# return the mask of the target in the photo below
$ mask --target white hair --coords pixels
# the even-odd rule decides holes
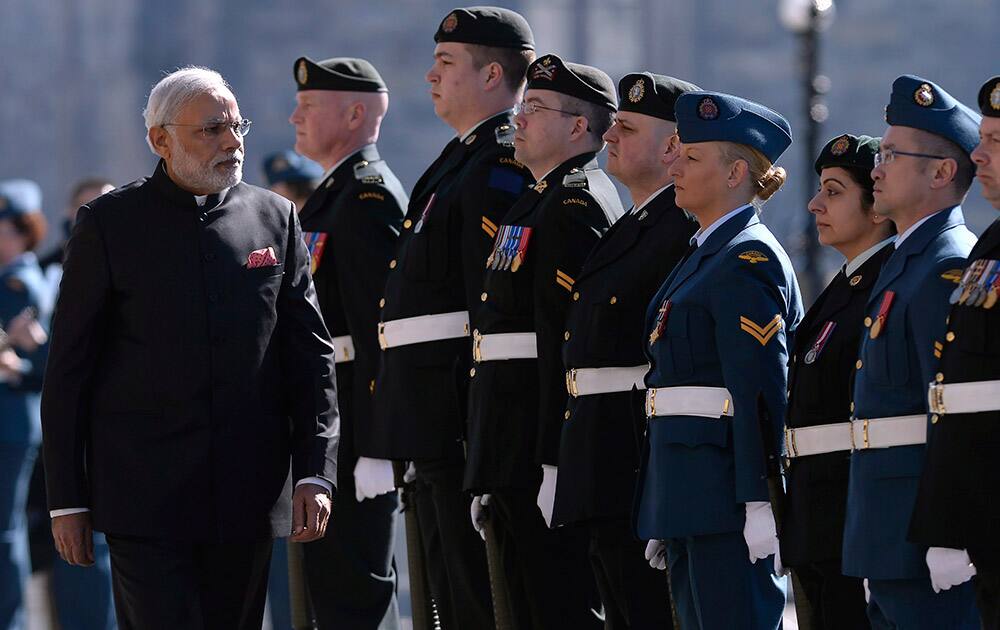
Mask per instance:
[[[207,68],[195,66],[188,66],[179,69],[165,76],[151,89],[143,114],[147,135],[146,140],[151,151],[156,152],[149,139],[148,133],[151,128],[172,122],[186,104],[203,93],[225,92],[232,95],[232,88],[217,71]]]

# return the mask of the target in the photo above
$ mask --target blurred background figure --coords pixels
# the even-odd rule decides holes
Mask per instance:
[[[47,349],[47,329],[52,303],[51,292],[33,251],[45,236],[46,222],[41,210],[41,190],[35,182],[28,180],[7,180],[0,183],[0,330],[0,415],[0,559],[0,629],[17,630],[26,627],[25,593],[30,570],[25,511],[29,482],[41,437],[40,422],[40,393]]]
[[[266,156],[263,163],[263,168],[267,187],[271,190],[294,202],[297,210],[301,211],[307,199],[316,188],[323,175],[323,169],[319,164],[291,150],[284,150]]]
[[[53,289],[57,293],[62,273],[62,264],[65,252],[66,243],[69,239],[79,208],[88,202],[116,188],[111,182],[103,178],[86,178],[76,182],[73,186],[60,223],[61,232],[58,236],[59,241],[55,248],[39,258],[39,264]]]

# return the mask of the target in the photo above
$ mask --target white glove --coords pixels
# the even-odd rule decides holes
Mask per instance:
[[[645,551],[645,557],[653,569],[666,570],[666,541],[653,539],[648,541]]]
[[[547,527],[551,527],[551,522],[555,497],[558,466],[542,464],[543,477],[536,501]]]
[[[868,578],[863,578],[863,586],[865,597],[866,603],[870,603],[871,597],[869,586],[869,582]]]
[[[480,495],[474,496],[470,509],[470,513],[473,526],[485,543],[486,537],[484,523],[488,517],[488,505],[491,499],[491,494]]]
[[[778,577],[782,577],[786,576],[790,574],[790,570],[783,565],[781,560],[780,551],[780,544],[775,553],[774,560],[774,572]]]
[[[365,499],[369,499],[393,491],[395,487],[395,483],[392,464],[391,460],[377,459],[365,457],[359,457],[353,472],[356,490],[356,498],[359,503]]]
[[[416,478],[415,464],[411,460],[408,464],[403,476],[403,482],[407,484],[414,482]]]
[[[752,563],[776,553],[779,547],[776,531],[776,526],[771,507],[769,502],[747,502],[746,507],[746,516],[744,530],[744,536],[749,552],[749,558]]]
[[[975,567],[972,563],[967,550],[936,547],[930,547],[926,554],[926,563],[929,569],[932,586],[936,593],[964,583],[971,579],[977,572]]]

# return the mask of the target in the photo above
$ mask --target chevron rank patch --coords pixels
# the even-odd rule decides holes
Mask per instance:
[[[575,280],[567,274],[556,268],[555,275],[555,282],[560,286],[567,290],[568,292],[572,291],[572,288],[575,282]]]
[[[746,261],[752,264],[756,264],[760,262],[764,262],[769,260],[769,258],[761,252],[752,250],[739,254],[738,258]]]
[[[482,222],[481,226],[483,230],[491,239],[495,238],[498,228],[498,226],[494,223],[487,217],[484,215],[482,218]]]
[[[934,346],[933,353],[936,358],[940,359],[942,355],[944,345],[939,341],[934,341]]]
[[[749,318],[744,316],[740,317],[741,330],[747,333],[755,339],[763,346],[767,344],[783,325],[783,321],[780,314],[776,314],[766,325],[761,326]]]

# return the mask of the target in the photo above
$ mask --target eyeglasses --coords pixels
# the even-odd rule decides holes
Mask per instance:
[[[200,124],[165,123],[161,125],[162,127],[173,126],[194,127],[199,128],[197,132],[208,138],[214,138],[224,133],[227,128],[239,137],[244,137],[248,134],[252,124],[252,121],[248,119],[242,119],[238,121],[228,122],[212,122]]]
[[[528,116],[533,114],[540,110],[547,110],[570,116],[584,116],[582,113],[563,110],[545,106],[532,102],[522,102],[514,104],[513,111],[514,115],[523,115]],[[590,131],[589,120],[587,130]]]
[[[909,152],[891,149],[883,149],[874,155],[874,166],[877,167],[881,165],[891,163],[897,155],[934,159],[947,159],[946,156],[927,154],[923,153]]]

